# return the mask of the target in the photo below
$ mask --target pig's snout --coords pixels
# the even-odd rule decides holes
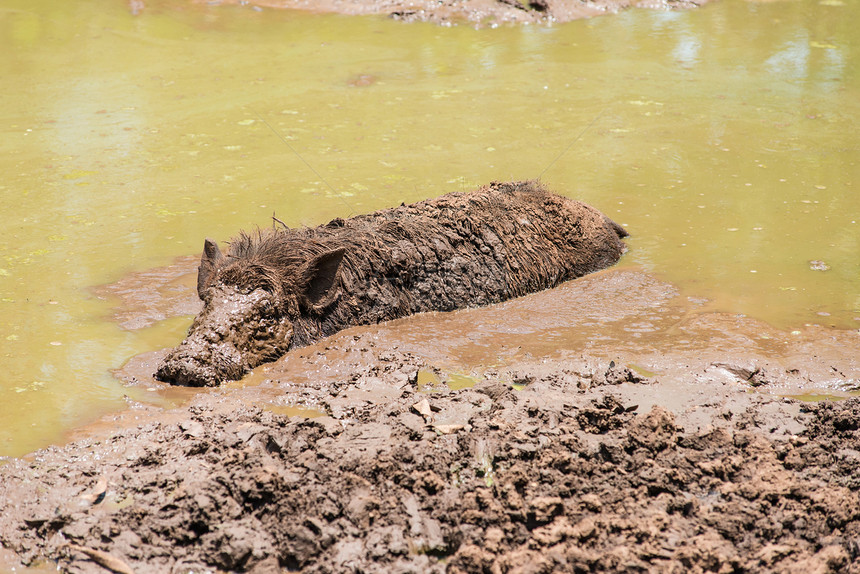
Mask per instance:
[[[189,355],[180,355],[172,352],[165,361],[161,363],[156,373],[157,379],[179,385],[199,387],[217,385],[220,380],[214,368],[207,364],[199,362]]]
[[[231,345],[197,345],[204,348],[195,348],[195,339],[191,338],[170,353],[160,365],[156,374],[157,379],[179,385],[200,387],[205,386],[216,386],[225,380],[235,380],[241,378],[247,371],[243,358],[237,349]]]
[[[156,376],[159,380],[187,386],[216,386],[226,380],[238,380],[253,368],[265,361],[274,359],[286,352],[292,338],[292,323],[278,313],[271,294],[261,289],[246,293],[227,287],[221,287],[211,291],[203,311],[194,322],[186,339],[168,355],[158,369]]]

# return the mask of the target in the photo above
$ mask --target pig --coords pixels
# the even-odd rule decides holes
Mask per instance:
[[[277,229],[238,234],[224,255],[214,241],[206,239],[198,271],[197,292],[204,304],[182,343],[167,355],[158,367],[156,378],[173,384],[193,386],[216,386],[227,380],[237,380],[258,365],[277,359],[292,349],[303,347],[351,326],[373,324],[425,311],[445,311],[492,304],[542,290],[615,264],[626,250],[625,229],[592,207],[548,191],[539,181],[494,182],[474,191],[451,193],[437,198],[346,219],[338,218],[315,228]]]

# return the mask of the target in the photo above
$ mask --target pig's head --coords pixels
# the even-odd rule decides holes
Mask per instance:
[[[293,339],[294,323],[298,317],[320,314],[340,296],[339,272],[344,250],[336,249],[305,257],[297,257],[282,249],[265,249],[246,236],[232,246],[227,255],[223,255],[215,242],[207,239],[198,272],[197,291],[205,307],[195,319],[184,341],[169,353],[157,370],[156,378],[175,384],[190,386],[215,386],[226,380],[237,380],[257,365],[274,360],[286,353]]]

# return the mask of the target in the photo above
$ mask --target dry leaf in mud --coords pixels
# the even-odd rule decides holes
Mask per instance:
[[[126,563],[122,560],[104,552],[67,542],[64,546],[88,556],[93,561],[103,567],[117,574],[134,574],[134,570]]]
[[[461,430],[465,430],[465,426],[461,424],[441,424],[439,425],[434,425],[433,428],[442,434],[451,434]]]
[[[92,504],[98,504],[102,502],[106,494],[108,482],[106,477],[102,476],[95,486],[92,492],[80,495],[80,498]]]
[[[425,398],[418,402],[413,405],[412,407],[415,411],[423,416],[425,420],[429,420],[432,416],[432,410],[430,406],[429,401]]]

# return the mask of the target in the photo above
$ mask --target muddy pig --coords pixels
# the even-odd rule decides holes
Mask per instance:
[[[623,228],[590,206],[550,193],[539,182],[494,183],[469,193],[452,193],[438,198],[332,222],[315,228],[269,230],[240,235],[232,241],[225,256],[214,241],[206,239],[196,287],[204,305],[181,345],[171,351],[158,368],[156,378],[181,385],[214,386],[224,381],[238,379],[259,364],[277,359],[289,350],[309,344],[350,326],[372,324],[424,311],[444,311],[495,303],[547,288],[614,264],[626,249],[621,239],[628,235]]]

